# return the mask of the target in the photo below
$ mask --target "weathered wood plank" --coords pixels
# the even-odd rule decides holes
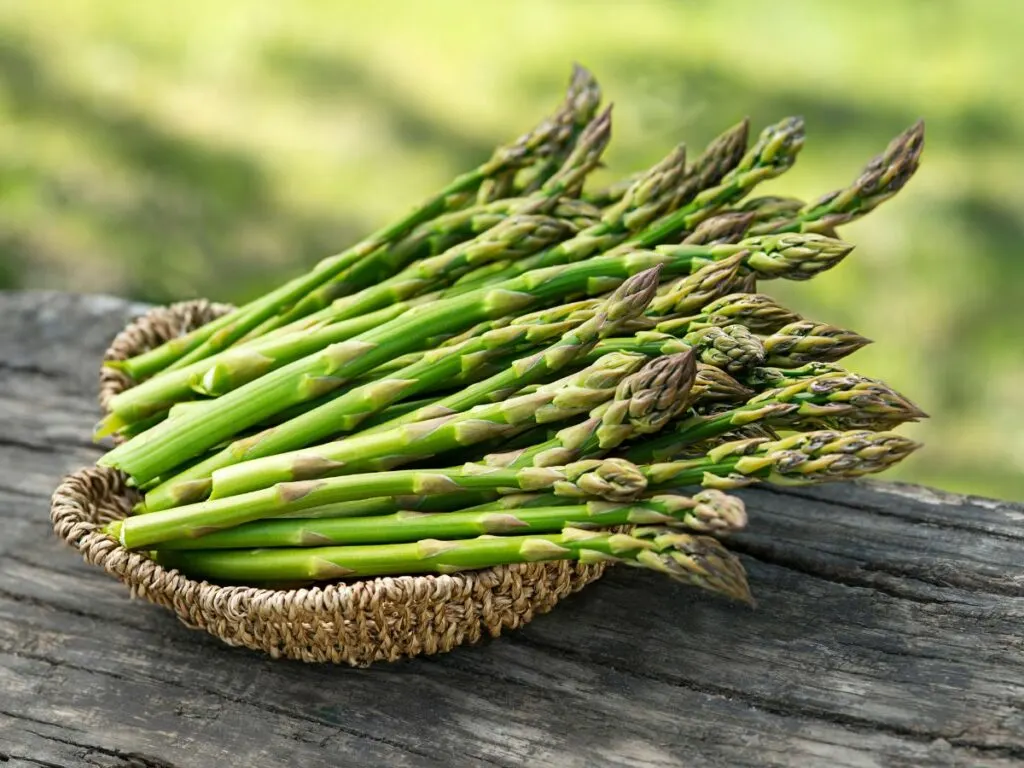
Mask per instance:
[[[138,308],[113,299],[46,294],[0,294],[0,749],[0,765],[51,766],[476,766],[480,765],[799,766],[1013,766],[1024,761],[1024,657],[1020,635],[1024,610],[1024,507],[901,486],[862,483],[801,491],[747,490],[753,524],[735,544],[744,554],[760,606],[741,609],[643,573],[619,570],[514,635],[445,656],[362,670],[275,662],[186,629],[158,607],[128,600],[120,584],[86,566],[49,533],[48,496],[62,474],[97,457],[87,435],[99,413],[94,404],[96,360],[106,342]]]

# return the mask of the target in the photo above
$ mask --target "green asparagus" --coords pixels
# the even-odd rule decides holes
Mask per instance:
[[[889,430],[903,423],[920,419],[926,416],[917,406],[882,382],[848,372],[835,372],[798,380],[784,387],[764,391],[752,398],[744,405],[708,415],[694,415],[676,422],[670,428],[647,440],[628,447],[621,455],[635,462],[667,461],[680,455],[686,446],[729,433],[740,427],[761,423],[777,429],[815,430],[820,429],[847,430],[856,429]]]
[[[359,546],[253,550],[161,551],[156,558],[162,565],[201,577],[231,583],[246,583],[287,580],[327,581],[393,574],[424,573],[448,574],[500,565],[570,559],[586,563],[622,563],[663,573],[669,577],[746,603],[752,603],[746,577],[739,560],[712,537],[684,534],[657,528],[641,528],[635,536],[574,528],[568,528],[557,534],[484,537],[449,541],[428,539],[413,543]]]
[[[590,501],[584,504],[513,508],[498,512],[460,511],[432,513],[402,511],[383,516],[306,519],[301,518],[261,520],[196,538],[187,538],[161,543],[159,549],[235,549],[261,547],[301,547],[408,542],[427,538],[460,539],[486,534],[498,535],[557,532],[568,525],[580,528],[606,528],[624,525],[662,525],[718,534],[739,530],[746,524],[746,514],[743,502],[718,490],[706,489],[692,496],[658,495],[629,502]]]
[[[333,503],[399,494],[443,494],[466,490],[502,491],[506,489],[529,491],[550,490],[560,495],[583,499],[594,497],[614,501],[630,501],[640,497],[646,486],[646,480],[638,468],[629,462],[610,459],[602,461],[583,461],[557,468],[499,469],[482,465],[468,465],[457,469],[395,470],[280,483],[263,489],[117,520],[107,525],[105,530],[128,548],[142,548],[179,538],[193,538],[263,518],[289,514]]]

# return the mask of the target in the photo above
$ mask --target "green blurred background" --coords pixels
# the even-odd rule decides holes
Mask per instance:
[[[933,414],[931,421],[907,430],[928,445],[891,476],[989,496],[1024,498],[1024,104],[1023,4],[969,0],[709,2],[262,2],[178,0],[175,4],[10,0],[0,5],[0,288],[52,288],[110,293],[156,302],[199,296],[235,301],[248,299],[389,219],[529,125],[558,102],[574,59],[593,69],[615,107],[615,133],[605,179],[650,164],[682,139],[696,151],[717,132],[748,114],[756,129],[790,113],[807,117],[808,141],[796,168],[764,191],[811,197],[850,181],[864,162],[919,115],[928,123],[923,169],[900,196],[840,234],[859,248],[842,266],[808,284],[765,284],[807,316],[854,328],[878,342],[850,359],[851,368],[887,379]]]

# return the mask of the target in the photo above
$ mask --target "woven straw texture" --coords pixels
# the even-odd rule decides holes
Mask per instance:
[[[601,576],[605,566],[562,562],[513,565],[452,575],[381,578],[305,589],[275,590],[220,586],[192,580],[175,570],[164,569],[143,555],[129,551],[98,531],[108,521],[126,516],[138,497],[121,472],[99,467],[82,470],[65,479],[52,497],[51,516],[54,529],[62,539],[80,551],[87,562],[100,567],[129,586],[132,594],[172,610],[187,626],[208,631],[228,644],[263,651],[274,657],[365,666],[372,663],[441,652],[522,626],[537,614],[549,611],[559,600]],[[227,306],[195,301],[155,309],[126,328],[114,340],[104,359],[125,359],[183,333],[231,309]],[[100,402],[105,408],[111,397],[134,383],[124,374],[104,368],[100,383]]]

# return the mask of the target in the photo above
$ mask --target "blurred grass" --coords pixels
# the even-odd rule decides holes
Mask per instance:
[[[1024,24],[1024,6],[1011,2],[928,0],[849,2],[546,2],[496,3],[179,1],[172,6],[136,3],[9,0],[0,11],[0,287],[48,287],[114,293],[157,302],[199,295],[239,301],[264,290],[403,210],[552,108],[575,59],[594,69],[615,107],[615,133],[606,178],[649,164],[682,138],[695,149],[746,113],[757,127],[791,113],[807,117],[809,140],[798,166],[769,190],[808,198],[847,182],[898,131],[922,115],[928,130],[924,166],[905,193],[841,234],[859,248],[841,267],[809,284],[772,284],[770,288],[811,317],[847,325],[879,341],[850,360],[853,368],[884,378],[919,401],[934,418],[908,431],[928,446],[891,476],[984,495],[1024,498],[1024,258],[1024,104],[1015,73],[1024,71],[1018,32]]]

